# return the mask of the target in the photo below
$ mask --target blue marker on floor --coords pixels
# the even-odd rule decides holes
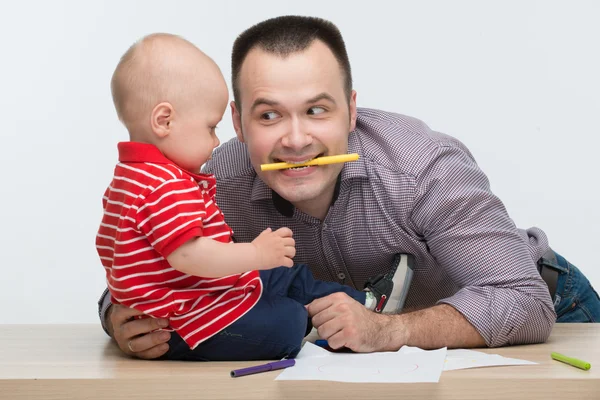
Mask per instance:
[[[316,339],[314,344],[325,349],[331,352],[337,352],[335,353],[344,352],[354,352],[350,349],[345,347],[342,347],[338,349],[334,349],[329,346],[327,340],[320,339]]]

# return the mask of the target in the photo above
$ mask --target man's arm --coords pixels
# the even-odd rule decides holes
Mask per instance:
[[[444,347],[457,348],[484,347],[486,343],[477,330],[454,308],[445,304],[437,305],[433,307],[397,315],[376,314],[343,293],[337,293],[315,300],[307,307],[313,324],[317,329],[319,336],[327,340],[329,345],[334,349],[345,347],[357,352],[396,351],[404,345],[414,346],[426,349],[432,349]]]
[[[314,302],[308,308],[319,333],[336,347],[347,346],[359,351],[369,351],[398,348],[405,344],[427,348],[436,347],[468,347],[486,345],[491,347],[507,345],[543,342],[548,338],[556,317],[547,287],[537,272],[533,258],[524,239],[508,216],[502,203],[490,190],[488,180],[467,152],[457,145],[432,145],[431,154],[414,174],[416,187],[411,213],[407,218],[399,217],[404,229],[408,230],[425,243],[440,267],[439,274],[461,288],[453,296],[440,300],[436,306],[423,310],[392,316],[374,314],[346,296],[332,295]]]
[[[393,331],[394,327],[406,327],[405,341],[401,336],[390,335],[382,342],[387,343],[387,348],[394,348],[398,349],[404,345],[415,346],[425,349],[434,349],[443,347],[456,348],[484,347],[486,344],[484,339],[474,327],[468,322],[464,316],[451,306],[443,304],[432,307],[399,315],[390,316],[388,323]]]
[[[416,180],[416,192],[410,217],[406,222],[412,231],[426,242],[429,250],[440,266],[440,274],[460,288],[455,294],[438,302],[450,305],[462,315],[481,335],[488,346],[493,347],[515,344],[539,343],[545,341],[549,336],[556,317],[548,289],[537,270],[532,252],[523,236],[510,218],[502,202],[491,191],[488,180],[466,149],[458,145],[443,144],[433,147]],[[534,240],[547,240],[541,231]]]

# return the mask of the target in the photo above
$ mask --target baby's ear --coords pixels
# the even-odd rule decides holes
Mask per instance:
[[[232,116],[232,120],[235,132],[236,132],[237,137],[240,142],[244,142],[242,127],[241,117],[240,110],[238,110],[235,101],[231,101],[230,105]]]
[[[150,116],[151,120],[150,122],[153,133],[160,138],[166,137],[171,131],[171,126],[173,118],[173,114],[174,108],[170,103],[166,102],[162,102],[155,106]]]

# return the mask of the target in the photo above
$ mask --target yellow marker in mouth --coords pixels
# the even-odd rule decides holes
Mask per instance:
[[[359,160],[359,156],[357,153],[353,153],[349,154],[330,156],[325,156],[316,158],[309,161],[305,163],[297,164],[283,162],[266,164],[261,164],[261,171],[268,171],[300,167],[309,166],[313,166],[347,162]]]

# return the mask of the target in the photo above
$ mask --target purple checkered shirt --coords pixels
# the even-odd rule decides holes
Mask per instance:
[[[480,332],[488,346],[542,342],[549,336],[556,317],[548,289],[538,272],[535,263],[549,248],[546,236],[539,228],[518,229],[508,215],[501,201],[491,192],[488,180],[467,148],[455,138],[433,131],[419,120],[401,115],[368,109],[359,109],[356,128],[349,136],[349,153],[360,153],[359,161],[345,164],[339,178],[333,203],[323,221],[302,213],[276,194],[259,179],[250,163],[245,145],[234,139],[224,144],[216,150],[205,171],[217,175],[217,201],[238,242],[250,242],[266,227],[276,228],[287,226],[293,230],[297,251],[295,263],[307,263],[317,279],[335,281],[361,289],[369,277],[387,272],[396,253],[413,253],[416,262],[413,281],[406,302],[405,308],[430,306],[442,303],[452,305]],[[109,303],[105,295],[99,302],[101,317]]]

